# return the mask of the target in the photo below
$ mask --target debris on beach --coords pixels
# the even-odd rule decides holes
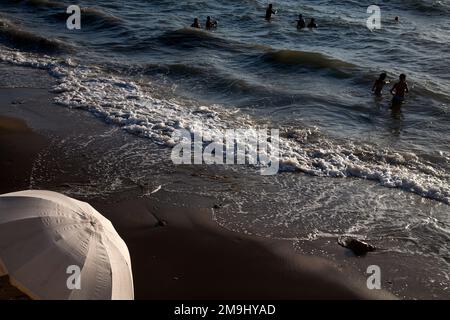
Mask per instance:
[[[343,247],[350,249],[355,255],[360,256],[364,255],[368,252],[376,251],[376,247],[362,240],[360,240],[356,238],[348,236],[340,236],[338,239],[338,244],[342,246]]]

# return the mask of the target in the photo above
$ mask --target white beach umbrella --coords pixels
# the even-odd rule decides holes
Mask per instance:
[[[130,258],[127,246],[117,233],[109,220],[103,216],[88,204],[54,192],[31,190],[0,195],[0,274],[9,274],[10,282],[33,299],[134,299],[133,281]]]

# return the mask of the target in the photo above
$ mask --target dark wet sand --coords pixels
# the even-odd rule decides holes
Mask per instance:
[[[0,182],[0,193],[4,193],[13,187],[17,189],[27,189],[29,186],[29,179],[32,167],[32,164],[38,153],[45,145],[45,138],[42,136],[33,132],[22,120],[9,117],[0,117]]]
[[[176,194],[162,190],[150,196],[142,196],[142,191],[138,187],[103,198],[81,199],[89,202],[111,221],[128,246],[132,261],[136,299],[355,299],[394,298],[384,291],[371,291],[366,289],[364,279],[358,275],[340,271],[332,262],[319,258],[302,256],[293,251],[289,242],[262,239],[238,234],[219,227],[212,219],[212,205],[210,199]],[[70,113],[77,112],[60,109],[51,103],[51,97],[45,90],[11,89],[1,88],[0,93],[0,113],[7,116],[0,116],[0,192],[4,193],[26,189],[30,186],[30,173],[40,151],[50,145],[55,137],[47,137],[56,127],[60,135],[64,130],[64,125],[70,121]],[[35,123],[44,134],[39,134],[29,128],[23,119]],[[25,95],[26,99],[18,105],[12,102]],[[61,165],[43,157],[39,161],[46,161],[55,166]],[[46,189],[60,190],[60,184]],[[5,289],[4,280],[0,285],[0,291]],[[173,198],[177,198],[178,205],[173,205]],[[81,168],[73,168],[75,174]],[[64,176],[70,176],[71,172],[65,172]],[[55,112],[48,113],[51,107]]]
[[[147,198],[126,200],[118,203],[97,203],[92,204],[112,220],[128,245],[132,259],[135,284],[136,298],[151,299],[360,299],[380,297],[390,297],[380,292],[376,295],[348,280],[348,276],[339,272],[332,263],[322,259],[302,256],[293,252],[286,242],[263,240],[236,234],[217,226],[211,219],[211,209],[186,208],[172,207],[167,201],[177,195],[161,192],[156,199]],[[133,212],[136,221],[127,225],[123,212]]]

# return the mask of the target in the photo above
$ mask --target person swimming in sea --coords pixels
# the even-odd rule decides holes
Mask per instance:
[[[306,23],[304,19],[302,14],[299,14],[299,16],[297,22],[297,29],[302,29],[306,27]]]
[[[210,16],[208,16],[206,21],[205,28],[207,30],[209,30],[217,27],[218,23],[216,22],[218,21],[212,20]]]
[[[396,16],[394,19],[395,22],[397,23],[401,22],[399,20],[399,16]]]
[[[195,18],[193,24],[190,26],[193,28],[198,28],[200,29],[201,27],[199,21],[199,19],[197,18]]]
[[[383,88],[387,83],[386,80],[387,74],[383,72],[375,82],[372,88],[372,91],[376,96],[381,97]]]
[[[311,29],[316,28],[319,26],[317,25],[314,18],[311,18],[310,22],[307,27]]]
[[[277,11],[273,10],[273,5],[271,4],[269,4],[266,10],[265,20],[266,18],[266,20],[270,20],[272,16],[272,14],[276,14],[276,12]]]
[[[405,74],[401,74],[399,78],[399,82],[395,84],[391,90],[390,91],[393,96],[392,102],[392,106],[399,106],[404,102],[406,93],[409,93],[409,89],[408,85],[406,81],[406,76]]]

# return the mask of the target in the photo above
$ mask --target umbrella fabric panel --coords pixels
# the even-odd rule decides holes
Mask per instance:
[[[0,195],[0,269],[10,274],[11,282],[34,299],[134,299],[132,273],[129,253],[126,245],[109,221],[88,204],[51,191],[26,191]],[[67,283],[69,266],[77,266],[80,271],[80,289],[69,289]]]

